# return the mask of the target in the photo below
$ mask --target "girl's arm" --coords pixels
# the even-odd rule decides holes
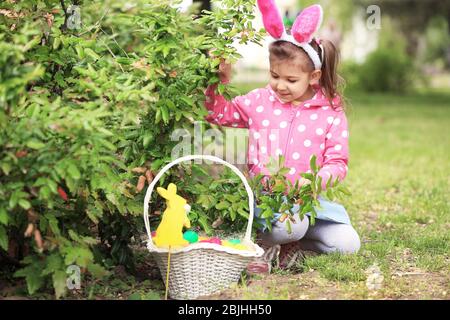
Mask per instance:
[[[325,141],[324,158],[321,169],[318,174],[322,177],[322,189],[326,189],[326,184],[331,175],[332,178],[332,185],[338,177],[339,181],[343,181],[347,174],[348,168],[348,157],[349,153],[348,142],[348,132],[347,119],[344,112],[342,110],[334,117],[327,133],[327,137]]]
[[[240,128],[248,128],[248,121],[249,117],[248,115],[250,103],[249,102],[250,100],[244,96],[235,97],[232,101],[228,101],[222,96],[214,93],[217,85],[208,87],[205,93],[206,97],[205,106],[208,110],[208,114],[205,118],[208,122],[224,126]]]
[[[249,117],[248,114],[250,103],[249,97],[241,96],[236,97],[231,101],[227,101],[223,96],[214,94],[218,85],[214,85],[208,87],[205,93],[206,97],[205,106],[208,110],[208,114],[205,118],[208,122],[219,125],[240,128],[248,128],[248,121]],[[222,83],[229,83],[231,76],[231,65],[223,61],[222,61],[219,67],[219,77]]]

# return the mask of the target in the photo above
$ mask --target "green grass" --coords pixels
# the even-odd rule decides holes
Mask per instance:
[[[385,280],[381,297],[406,297],[412,292],[416,283],[430,281],[429,286],[439,282],[438,289],[445,293],[449,291],[450,257],[449,253],[450,233],[450,208],[449,204],[450,184],[450,91],[424,91],[408,95],[353,93],[348,94],[349,101],[347,115],[349,121],[350,147],[349,173],[345,182],[354,195],[344,201],[354,226],[361,236],[362,246],[358,255],[345,256],[336,254],[308,258],[303,266],[304,271],[315,270],[324,278],[336,284],[363,283],[367,277],[365,270],[375,263],[381,267]],[[408,272],[423,275],[424,279],[402,282],[391,275],[401,272]],[[355,298],[365,298],[369,295],[363,285],[358,292]],[[248,85],[239,87],[243,93],[259,85]],[[417,294],[418,298],[430,296]]]

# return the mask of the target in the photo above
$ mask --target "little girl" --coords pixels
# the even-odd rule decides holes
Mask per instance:
[[[343,180],[348,172],[348,127],[341,98],[337,91],[337,76],[336,71],[338,55],[334,46],[330,41],[316,39],[311,36],[319,27],[322,17],[321,7],[317,5],[306,8],[297,18],[289,35],[285,30],[281,18],[272,0],[258,0],[258,4],[263,16],[264,25],[269,34],[276,40],[269,45],[270,75],[270,83],[264,88],[256,89],[245,95],[236,97],[231,101],[226,101],[224,97],[215,93],[215,85],[207,88],[205,105],[208,110],[207,121],[218,125],[249,129],[248,167],[250,175],[269,174],[265,166],[270,157],[277,158],[280,154],[285,157],[285,166],[291,168],[286,177],[294,184],[298,179],[301,184],[310,182],[299,175],[304,172],[310,172],[309,162],[312,155],[316,155],[324,190],[329,178]],[[271,233],[264,228],[259,235],[259,240],[262,246],[277,254],[280,268],[288,268],[294,265],[306,250],[321,253],[328,253],[337,251],[343,253],[356,253],[360,246],[359,236],[352,226],[345,208],[340,204],[320,199],[321,210],[317,210],[316,224],[310,227],[308,216],[300,220],[298,214],[300,207],[294,207],[296,223],[292,224],[292,233],[287,233],[286,222],[278,221],[279,213],[275,214]],[[268,259],[249,264],[248,271],[254,272],[271,270]],[[219,71],[221,82],[226,83],[230,82],[231,66],[222,62]],[[255,207],[255,216],[261,211]]]

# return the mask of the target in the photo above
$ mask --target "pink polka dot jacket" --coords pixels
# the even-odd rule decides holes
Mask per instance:
[[[300,174],[304,172],[310,172],[310,157],[315,154],[317,158],[317,163],[321,167],[319,174],[322,178],[324,190],[331,174],[333,182],[338,176],[340,181],[344,179],[348,170],[348,142],[349,136],[346,117],[338,97],[333,100],[331,106],[320,87],[315,88],[316,93],[313,98],[298,105],[281,102],[268,84],[265,88],[256,89],[245,95],[235,97],[232,101],[227,101],[223,96],[215,94],[215,86],[209,86],[206,91],[206,100],[205,105],[209,113],[205,118],[208,122],[224,126],[249,129],[248,168],[252,176],[262,173],[269,176],[269,171],[264,167],[270,157],[277,158],[281,153],[286,158],[285,166],[290,168],[287,178],[293,183],[300,178]]]

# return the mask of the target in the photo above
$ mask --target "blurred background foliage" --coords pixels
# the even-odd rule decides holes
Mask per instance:
[[[321,4],[324,10],[324,19],[318,35],[334,42],[341,52],[341,74],[347,81],[347,88],[369,92],[385,92],[406,93],[419,88],[450,86],[450,1],[426,0],[344,0],[340,1],[322,0],[277,0],[276,2],[281,11],[293,21],[302,8],[315,3]],[[237,79],[259,79],[263,73],[262,68],[267,66],[259,60],[266,58],[262,53],[255,55],[255,47],[250,49],[241,48],[249,64],[243,63],[243,68],[236,71]],[[255,78],[251,76],[252,70],[262,70]],[[259,68],[256,62],[250,62],[255,59],[260,62]],[[378,18],[377,25],[373,22]]]
[[[413,0],[345,0],[343,1],[323,1],[325,7],[329,7],[330,16],[333,17],[345,32],[351,28],[350,22],[355,14],[361,15],[365,18],[371,15],[364,9],[374,5],[380,7],[381,22],[376,49],[368,54],[364,62],[345,61],[342,68],[343,76],[347,79],[348,87],[368,91],[404,93],[416,88],[431,85],[429,78],[435,75],[447,74],[450,70],[450,1],[431,0],[427,1]],[[300,1],[302,6],[305,1]],[[331,18],[325,15],[325,19]]]

